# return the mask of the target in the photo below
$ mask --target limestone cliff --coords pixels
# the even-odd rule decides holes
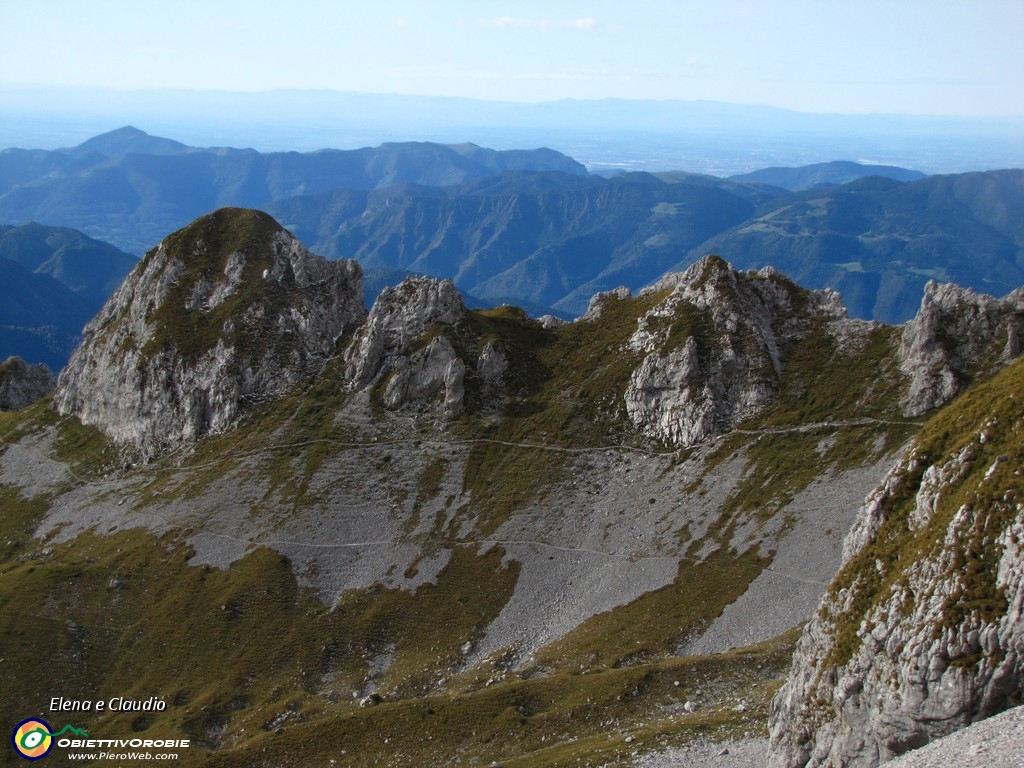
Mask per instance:
[[[421,410],[438,404],[443,415],[453,417],[465,410],[466,376],[476,379],[485,395],[499,389],[508,362],[499,344],[487,341],[477,353],[476,334],[468,325],[469,314],[459,293],[451,281],[412,277],[395,287],[385,288],[374,304],[366,321],[344,353],[344,384],[349,390],[358,391],[376,385],[380,387],[382,404],[393,411],[410,405]]]
[[[979,367],[991,367],[1017,357],[1021,351],[1021,340],[1024,336],[1024,289],[1019,289],[999,300],[953,284],[940,284],[930,280],[926,287],[920,308],[915,317],[904,326],[900,351],[901,367],[911,381],[903,403],[906,416],[919,416],[948,402],[964,388]]]
[[[789,680],[773,702],[771,724],[771,768],[836,765],[871,766],[1019,703],[1024,699],[1024,446],[1024,362],[1018,360],[989,381],[970,390],[928,422],[913,445],[875,494],[868,499],[844,545],[844,564],[798,644]]]
[[[0,410],[18,410],[38,400],[53,391],[56,385],[56,378],[45,364],[30,365],[16,355],[0,363]]]
[[[265,213],[240,209],[221,209],[174,233],[147,254],[83,331],[83,340],[59,378],[55,404],[60,413],[77,415],[84,423],[96,425],[116,441],[149,458],[209,433],[224,431],[236,421],[248,405],[279,394],[318,371],[325,359],[335,353],[336,340],[345,329],[363,319],[361,268],[353,261],[330,262],[311,253]]]
[[[718,257],[708,256],[681,273],[668,275],[647,291],[666,296],[640,318],[627,346],[644,357],[633,372],[625,396],[626,413],[634,425],[648,436],[686,447],[723,433],[771,402],[784,372],[787,354],[820,323],[834,340],[869,329],[872,324],[847,319],[838,294],[831,291],[806,291],[769,267],[756,272],[739,272]],[[588,317],[593,322],[600,322],[600,300],[592,304]]]

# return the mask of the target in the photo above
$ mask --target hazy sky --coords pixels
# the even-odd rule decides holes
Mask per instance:
[[[806,111],[855,113],[880,112],[975,115],[1024,115],[1024,0],[698,0],[545,0],[459,2],[455,0],[286,0],[0,0],[0,85],[88,85],[121,89],[174,88],[255,91],[290,88],[455,96],[517,101],[605,98],[705,99],[770,105]]]

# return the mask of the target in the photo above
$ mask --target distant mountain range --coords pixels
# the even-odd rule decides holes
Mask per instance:
[[[34,274],[17,263],[5,258],[0,258],[0,360],[16,355],[32,363],[44,363],[54,371],[59,371],[80,339],[81,329],[97,308],[89,305],[51,276]]]
[[[31,222],[20,226],[0,226],[0,257],[12,260],[34,273],[52,277],[85,300],[98,306],[103,303],[137,262],[136,258],[105,242],[93,239],[73,229],[47,226]]]
[[[798,191],[817,187],[841,185],[868,176],[878,176],[904,182],[921,180],[926,177],[925,173],[895,166],[885,165],[867,165],[850,161],[833,161],[825,163],[819,163],[796,168],[782,167],[767,168],[744,174],[731,176],[732,181],[767,184],[783,188],[790,191]]]
[[[504,297],[549,306],[571,315],[582,315],[592,294],[622,285],[637,290],[670,269],[682,269],[709,253],[719,254],[741,268],[775,267],[812,287],[839,289],[852,316],[895,323],[913,316],[928,280],[951,281],[999,296],[1024,283],[1024,265],[1017,256],[1024,248],[1024,171],[1013,170],[921,178],[908,183],[871,175],[843,185],[792,193],[777,188],[682,174],[673,183],[648,174],[628,174],[610,178],[572,178],[551,174],[514,174],[442,189],[405,186],[368,193],[343,190],[277,202],[265,208],[328,258],[353,257],[368,266],[399,268],[453,279],[460,288],[481,299]]]
[[[353,148],[413,140],[446,143],[457,140],[497,149],[549,146],[577,159],[592,170],[689,170],[725,177],[771,166],[801,166],[840,158],[915,168],[933,174],[1024,166],[1024,121],[1020,118],[979,118],[898,114],[812,114],[760,105],[727,103],[708,100],[568,99],[541,103],[315,90],[278,90],[248,93],[165,89],[125,90],[0,86],[0,118],[8,146],[53,148],[72,145],[118,125],[140,125],[155,135],[170,136],[194,146],[253,147],[262,151],[313,151],[324,147]]]
[[[10,149],[0,151],[0,221],[16,224],[34,220],[77,229],[140,255],[166,235],[206,212],[222,206],[262,207],[276,200],[338,188],[374,189],[407,182],[441,187],[514,170],[558,171],[573,175],[586,175],[584,166],[554,150],[494,151],[468,144],[402,143],[349,151],[327,150],[309,153],[284,152],[263,154],[254,150],[226,148],[196,149],[128,127],[92,139],[74,148],[53,151]]]
[[[34,363],[43,362],[56,372],[61,369],[70,353],[78,343],[82,327],[96,312],[136,263],[136,258],[106,243],[91,239],[74,230],[30,223],[20,226],[0,226],[0,360],[15,354]]]
[[[843,161],[795,168],[773,168],[728,179],[684,172],[591,174],[577,161],[550,149],[497,151],[468,144],[401,143],[348,151],[269,153],[229,148],[198,149],[128,127],[95,137],[73,148],[53,151],[10,149],[0,152],[0,220],[18,225],[33,221],[77,229],[139,254],[197,216],[224,205],[264,209],[327,258],[355,258],[368,270],[367,303],[383,288],[413,273],[453,279],[474,306],[510,302],[537,314],[553,311],[567,318],[583,314],[593,294],[623,285],[637,290],[671,269],[682,269],[708,253],[717,253],[743,269],[772,265],[810,287],[839,289],[852,315],[896,324],[914,315],[927,280],[949,280],[998,296],[1024,283],[1024,171],[1010,170],[927,177],[909,169]],[[0,251],[29,269],[54,276],[96,308],[131,265],[128,255],[89,256],[86,276],[74,276],[84,263],[63,246],[34,262]],[[24,229],[17,242],[40,238]],[[45,326],[32,320],[17,327]]]
[[[740,197],[716,184],[682,182],[669,184],[647,174],[632,174],[609,179],[550,173],[514,173],[441,189],[409,185],[371,192],[340,190],[273,203],[267,210],[328,259],[347,255],[370,267],[395,267],[419,273],[452,278],[462,289],[481,299],[506,299],[552,307],[573,315],[582,314],[593,293],[623,285],[638,287],[659,278],[678,258],[711,236],[753,217],[759,192]]]
[[[708,252],[724,254],[736,265],[746,267],[772,265],[803,284],[838,289],[853,316],[899,323],[916,313],[926,281],[956,282],[983,292],[1002,295],[1024,283],[1024,170],[1008,170],[930,177],[907,183],[876,177],[864,178],[841,186],[773,199],[753,218],[700,244],[678,263],[683,267]]]

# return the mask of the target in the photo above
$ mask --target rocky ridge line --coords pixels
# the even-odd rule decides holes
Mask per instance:
[[[328,262],[312,254],[267,215],[251,211],[224,208],[180,230],[147,255],[85,330],[84,341],[59,379],[56,408],[98,426],[112,438],[150,457],[232,426],[247,404],[276,396],[315,373],[333,355],[342,333],[357,328],[343,354],[342,386],[356,392],[380,385],[381,403],[389,409],[438,405],[448,419],[465,411],[467,375],[485,392],[496,393],[511,362],[505,349],[493,342],[478,345],[464,326],[469,314],[453,282],[416,277],[381,294],[368,316],[356,291],[362,274],[354,261]],[[691,446],[725,433],[772,402],[787,371],[787,354],[812,333],[823,330],[834,350],[861,344],[878,324],[849,319],[835,291],[806,291],[771,268],[741,273],[717,256],[707,256],[683,272],[668,275],[640,295],[665,294],[641,316],[622,351],[641,360],[630,373],[622,404],[630,426],[641,434],[676,446]],[[950,400],[981,364],[993,367],[1019,351],[1024,290],[998,300],[951,286],[930,286],[917,317],[904,328],[898,363],[910,382],[903,405],[908,416],[922,414]],[[596,296],[582,322],[601,323],[603,302],[629,295],[622,290]]]

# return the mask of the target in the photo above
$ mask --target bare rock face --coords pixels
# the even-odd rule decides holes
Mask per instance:
[[[579,320],[589,322],[598,320],[601,316],[604,304],[611,299],[623,300],[631,297],[631,291],[626,286],[621,286],[613,290],[599,292],[591,297],[586,313]],[[556,327],[557,323],[551,322],[558,320],[552,316],[544,316],[552,319],[547,322],[551,323],[552,327]]]
[[[668,294],[641,318],[627,346],[644,355],[641,365],[633,372],[625,397],[626,412],[633,424],[649,436],[682,446],[692,445],[724,432],[771,401],[783,372],[784,349],[806,334],[814,317],[834,325],[855,326],[858,322],[848,320],[838,295],[831,291],[806,292],[769,267],[758,272],[738,272],[717,256],[706,257],[681,273],[666,276],[647,291]],[[600,322],[601,295],[597,296],[584,320]]]
[[[443,409],[450,415],[458,414],[463,409],[465,365],[447,338],[440,336],[435,338],[424,348],[407,357],[403,356],[394,357],[390,362],[391,376],[387,382],[383,396],[384,406],[395,411],[407,404],[428,402],[439,393],[443,393]]]
[[[910,386],[903,403],[905,415],[914,417],[946,404],[969,383],[971,370],[981,365],[1007,362],[1021,354],[1021,340],[1024,336],[1024,288],[999,299],[951,284],[941,284],[931,281],[927,284],[920,309],[917,314],[904,328],[900,353],[901,367],[910,379]]]
[[[1024,701],[1024,443],[1024,363],[1018,362],[963,396],[926,425],[915,444],[865,504],[844,545],[844,564],[798,644],[789,679],[772,704],[770,768],[800,768],[832,765],[873,766]]]
[[[55,404],[60,413],[77,415],[84,423],[94,424],[118,442],[148,458],[231,426],[249,404],[277,396],[320,369],[344,329],[364,319],[361,269],[354,261],[329,262],[305,249],[299,242],[265,213],[240,209],[221,209],[174,233],[144,257],[83,332],[83,341],[60,376]]]
[[[500,344],[491,339],[485,343],[479,355],[476,365],[476,371],[484,387],[492,390],[499,389],[504,382],[504,378],[509,366],[509,362]]]
[[[344,353],[344,376],[346,385],[353,390],[361,390],[379,382],[383,385],[383,405],[393,410],[412,404],[423,405],[440,397],[444,412],[449,415],[459,414],[464,406],[464,380],[468,367],[449,339],[438,331],[456,326],[468,315],[461,296],[451,281],[428,278],[409,278],[398,286],[385,288],[377,298],[366,321]]]
[[[18,410],[44,397],[56,388],[56,378],[45,364],[30,365],[18,356],[12,356],[0,364],[0,411]]]

